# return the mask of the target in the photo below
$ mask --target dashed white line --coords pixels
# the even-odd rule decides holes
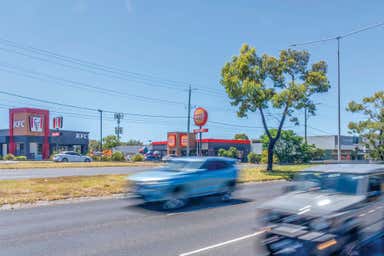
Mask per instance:
[[[206,251],[217,248],[223,246],[233,243],[243,240],[248,239],[262,234],[266,231],[263,230],[263,231],[256,232],[251,234],[240,237],[227,241],[209,246],[196,250],[180,254],[179,256],[187,256],[200,253]]]

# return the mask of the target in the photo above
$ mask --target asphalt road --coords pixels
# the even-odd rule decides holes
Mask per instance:
[[[40,178],[60,177],[67,176],[84,176],[104,174],[127,174],[152,168],[153,167],[96,167],[94,168],[51,168],[29,169],[0,169],[0,180],[13,180],[17,179]]]
[[[258,231],[261,226],[261,219],[256,210],[256,206],[265,200],[280,193],[281,189],[285,182],[273,182],[269,183],[243,185],[236,194],[233,201],[225,203],[219,202],[217,198],[209,198],[192,202],[190,206],[176,212],[165,212],[160,210],[154,205],[143,205],[133,199],[117,199],[90,201],[80,203],[46,206],[27,209],[0,211],[0,255],[8,256],[43,255],[67,256],[90,255],[106,255],[115,256],[119,255],[146,256],[170,256],[245,255],[265,255],[265,252],[259,244],[262,236]]]

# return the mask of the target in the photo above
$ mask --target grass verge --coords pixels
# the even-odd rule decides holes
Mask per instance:
[[[157,166],[161,163],[149,162],[92,162],[88,163],[84,162],[77,162],[61,163],[45,161],[25,161],[15,162],[11,161],[9,162],[0,161],[0,169],[23,169],[46,168],[86,168],[109,167],[119,167],[152,166]]]
[[[14,180],[0,180],[0,205],[23,203],[31,203],[39,201],[49,201],[73,198],[86,197],[98,197],[116,194],[124,192],[126,183],[125,179],[126,175],[99,175],[95,176],[79,176],[38,179]]]
[[[255,182],[270,181],[277,180],[288,179],[292,178],[295,173],[311,166],[312,165],[274,165],[274,170],[270,172],[266,171],[266,166],[256,165],[258,166],[253,167],[249,165],[242,169],[239,176],[239,182]]]
[[[0,180],[0,206],[5,204],[32,203],[39,201],[50,201],[83,197],[97,197],[113,195],[125,192],[127,188],[125,178],[128,175],[119,175],[114,175],[79,176],[65,177],[18,180]],[[240,173],[239,182],[248,182],[267,181],[287,179],[293,176],[297,172],[309,166],[307,165],[275,166],[274,172],[265,172],[265,166],[259,166],[253,167],[250,165],[243,168]]]

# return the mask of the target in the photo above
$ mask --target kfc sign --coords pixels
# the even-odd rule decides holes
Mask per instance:
[[[37,115],[33,115],[31,116],[30,117],[30,131],[33,132],[42,132],[43,130],[43,120],[42,116]]]
[[[76,133],[76,136],[75,134],[76,139],[88,139],[88,134],[86,133]]]
[[[25,126],[25,120],[15,120],[13,123],[13,128],[24,128]]]

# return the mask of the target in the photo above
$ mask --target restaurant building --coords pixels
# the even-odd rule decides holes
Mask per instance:
[[[84,154],[88,151],[89,133],[82,131],[77,131],[61,130],[60,128],[50,129],[50,115],[48,110],[32,108],[16,108],[9,110],[9,128],[0,130],[0,155],[4,156],[10,153],[16,156],[25,156],[29,159],[34,160],[48,159],[51,154],[56,151],[69,150],[77,151]],[[62,128],[62,120],[60,124]]]
[[[239,152],[238,158],[245,161],[248,155],[251,151],[251,141],[249,140],[218,139],[208,138],[200,140],[196,138],[195,134],[192,133],[190,136],[190,155],[197,155],[197,150],[200,145],[201,149],[201,155],[206,156],[217,156],[219,149],[223,149],[227,150],[231,147],[235,147]],[[179,132],[169,132],[167,138],[169,139],[166,141],[157,141],[151,143],[151,150],[160,152],[161,156],[169,155],[186,156],[187,152],[187,144],[188,138],[187,133]]]

